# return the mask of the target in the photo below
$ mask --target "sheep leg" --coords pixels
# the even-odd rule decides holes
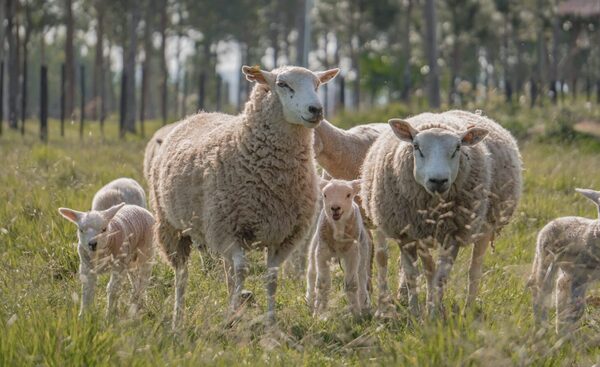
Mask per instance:
[[[388,268],[389,250],[385,235],[381,230],[375,230],[375,257],[378,269],[378,285],[379,293],[378,304],[376,314],[377,317],[381,317],[387,314],[387,310],[390,306],[391,302],[389,292],[387,276],[388,272]]]
[[[318,242],[316,235],[308,248],[307,257],[308,262],[307,266],[306,277],[307,286],[305,297],[306,302],[311,312],[314,312],[315,300],[316,272],[316,249]]]
[[[342,259],[344,266],[344,287],[350,306],[351,311],[354,316],[359,316],[361,311],[361,302],[359,302],[359,282],[358,271],[360,258],[359,257],[359,252],[357,247],[353,247],[352,249],[348,250]]]
[[[130,306],[128,313],[130,317],[134,317],[139,311],[144,301],[145,293],[151,274],[152,269],[152,265],[149,261],[139,266],[141,267],[137,270],[136,278],[134,279],[131,299]]]
[[[245,255],[243,249],[238,248],[233,250],[231,260],[233,264],[233,270],[234,282],[233,291],[230,296],[230,300],[229,311],[232,316],[237,312],[241,305],[241,296],[247,271]]]
[[[471,261],[469,270],[468,289],[468,294],[466,304],[467,308],[472,306],[475,301],[478,294],[481,276],[482,276],[482,267],[485,253],[492,237],[492,233],[488,233],[473,244]]]
[[[547,311],[548,307],[547,302],[548,297],[551,295],[553,283],[557,269],[554,263],[542,260],[534,270],[535,282],[533,286],[533,309],[535,322],[539,325],[547,320]],[[560,282],[564,283],[566,279]],[[533,262],[537,263],[537,259]]]
[[[266,284],[268,308],[267,315],[267,322],[272,325],[275,323],[275,296],[277,288],[277,282],[278,272],[281,265],[292,251],[294,250],[294,241],[289,241],[277,247],[268,247],[267,254],[267,267]]]
[[[575,330],[577,321],[579,321],[583,315],[585,304],[585,295],[588,283],[584,276],[578,276],[571,279],[570,286],[566,288],[570,290],[570,297],[567,298],[569,301],[565,310],[559,315],[557,313],[557,333],[560,335],[565,335],[570,332]]]
[[[80,266],[80,280],[82,284],[82,293],[80,309],[79,313],[79,317],[82,317],[93,302],[97,278],[96,274],[92,272],[89,268],[84,266]]]
[[[226,277],[226,283],[228,290],[228,295],[231,297],[234,291],[234,284],[233,267],[233,263],[232,259],[224,255],[223,260],[224,269]]]
[[[111,277],[107,285],[107,301],[106,318],[109,319],[115,317],[117,294],[120,288],[121,274],[121,269],[117,270],[113,270],[111,273]]]
[[[419,306],[416,281],[417,281],[418,272],[416,263],[417,257],[417,250],[416,243],[414,243],[401,246],[401,263],[405,276],[408,295],[409,310],[413,316],[419,316]]]
[[[175,269],[175,294],[174,311],[172,325],[172,327],[175,331],[181,324],[183,319],[184,305],[184,296],[187,283],[188,275],[188,271],[187,262],[182,263],[178,263],[178,265]]]
[[[316,295],[315,306],[313,316],[316,317],[323,314],[327,308],[328,300],[331,284],[331,279],[329,261],[331,257],[329,253],[325,254],[324,251],[318,251],[316,257],[317,268],[316,283]]]
[[[372,239],[370,236],[366,244],[368,248],[362,248],[359,250],[360,254],[360,262],[358,271],[359,287],[359,300],[361,307],[361,312],[364,314],[370,312],[370,294],[372,290],[371,286],[373,251],[373,246]]]
[[[437,309],[444,316],[443,299],[444,288],[456,257],[459,249],[458,245],[453,241],[449,245],[444,248],[441,248],[437,265],[436,266],[436,272],[433,279],[433,283],[435,288],[434,301],[434,306],[432,310]]]
[[[569,310],[568,305],[570,301],[571,297],[570,293],[572,280],[570,276],[566,273],[560,270],[560,274],[556,281],[555,297],[556,317],[556,330],[557,334],[561,335],[568,325],[566,321]]]
[[[433,280],[435,272],[435,263],[432,256],[430,252],[427,248],[422,248],[420,242],[417,251],[417,253],[422,262],[426,279],[427,286],[426,305],[427,311],[430,315],[432,313],[432,309],[434,305],[434,291]]]

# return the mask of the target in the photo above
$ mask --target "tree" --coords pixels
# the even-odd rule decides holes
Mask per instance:
[[[66,86],[65,105],[65,115],[69,118],[71,118],[74,110],[75,102],[75,72],[74,39],[74,31],[73,0],[65,0],[65,22],[66,28],[65,51],[65,82]]]
[[[428,98],[430,107],[435,108],[440,108],[439,70],[437,61],[438,55],[436,31],[437,27],[437,21],[434,0],[425,0],[425,18],[426,30],[425,47],[429,68],[427,84]]]

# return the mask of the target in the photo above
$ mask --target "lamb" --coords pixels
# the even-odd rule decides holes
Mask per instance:
[[[269,72],[245,65],[242,69],[248,80],[257,82],[241,115],[233,116],[215,113],[200,113],[183,121],[167,136],[153,165],[150,184],[153,195],[153,207],[157,217],[156,234],[163,255],[175,271],[175,298],[173,327],[180,325],[183,314],[183,299],[187,277],[187,263],[192,243],[212,249],[224,257],[230,295],[229,314],[234,316],[241,307],[240,300],[247,269],[245,252],[261,248],[267,249],[267,270],[266,283],[268,308],[267,321],[272,324],[275,320],[275,297],[278,269],[299,240],[304,238],[313,220],[317,199],[317,177],[314,161],[312,129],[320,123],[323,117],[323,109],[317,93],[318,86],[331,80],[340,70],[336,69],[316,73],[300,67],[283,67]]]
[[[416,268],[414,263],[418,254],[423,263],[428,284],[427,303],[429,312],[443,311],[442,302],[444,285],[460,247],[474,242],[470,269],[467,305],[472,305],[478,292],[483,257],[488,246],[504,225],[508,223],[520,199],[522,178],[521,159],[517,145],[511,134],[489,118],[463,111],[450,111],[442,113],[424,113],[405,120],[389,119],[391,130],[382,134],[367,153],[362,170],[363,184],[361,194],[365,211],[374,224],[388,237],[398,240],[402,256],[401,262],[407,283],[410,309],[415,315],[419,310],[416,289]],[[428,248],[437,243],[442,248],[435,266]],[[380,252],[378,256],[378,265],[387,264],[387,252]],[[387,279],[378,278],[380,292],[387,292]]]
[[[370,258],[372,243],[367,231],[363,223],[359,207],[353,200],[360,190],[360,180],[346,181],[334,179],[330,181],[322,180],[321,185],[323,200],[323,208],[320,214],[316,230],[309,249],[308,256],[306,301],[316,317],[326,310],[331,282],[329,267],[329,261],[333,258],[341,259],[343,263],[345,289],[352,313],[357,316],[367,311],[370,303],[367,285],[369,276]]]
[[[78,252],[80,260],[79,274],[82,285],[82,295],[79,316],[82,317],[93,301],[96,283],[97,275],[109,271],[111,275],[107,288],[107,302],[106,317],[110,318],[115,315],[116,301],[120,280],[125,272],[132,282],[132,295],[129,310],[129,316],[135,316],[140,308],[151,273],[152,268],[153,244],[152,235],[154,219],[149,211],[139,206],[121,203],[104,210],[93,210],[86,212],[82,212],[66,208],[59,208],[60,215],[77,225],[78,231]]]
[[[94,196],[92,203],[92,210],[99,211],[105,210],[118,204],[124,202],[127,204],[136,205],[146,209],[146,196],[144,190],[138,182],[130,178],[119,178],[110,182],[99,190]]]
[[[532,288],[533,298],[533,309],[537,325],[547,319],[547,298],[552,294],[552,285],[557,273],[555,302],[556,310],[556,333],[562,336],[572,330],[583,314],[585,306],[585,293],[590,283],[600,279],[600,218],[592,219],[571,216],[558,218],[548,223],[538,234],[536,250],[532,271],[528,284]],[[596,204],[600,215],[600,191],[584,189],[575,190]]]
[[[150,178],[151,168],[156,155],[160,152],[160,148],[163,142],[166,137],[177,125],[177,123],[172,123],[162,127],[156,131],[148,142],[145,149],[143,165],[143,174],[145,179],[147,183],[150,182]]]

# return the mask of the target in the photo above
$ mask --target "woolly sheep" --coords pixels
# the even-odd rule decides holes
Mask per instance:
[[[121,203],[104,210],[92,210],[88,212],[82,212],[66,208],[59,208],[60,214],[78,227],[78,252],[80,260],[79,274],[82,285],[82,295],[79,316],[81,317],[93,301],[96,283],[97,275],[109,271],[111,275],[107,288],[107,308],[106,313],[107,319],[115,314],[116,300],[120,281],[124,273],[128,274],[133,286],[129,314],[133,317],[139,310],[151,272],[153,251],[152,228],[155,220],[149,211],[139,206]]]
[[[555,284],[556,332],[561,335],[571,331],[583,314],[585,306],[585,295],[587,288],[591,282],[600,279],[600,218],[592,219],[571,216],[558,218],[548,223],[538,234],[536,250],[532,271],[528,284],[532,288],[533,298],[533,309],[537,324],[547,319],[547,298],[552,294],[552,284],[558,272],[559,274]],[[600,192],[586,189],[575,189],[597,205],[600,217]]]
[[[242,114],[235,116],[212,113],[200,113],[182,122],[167,136],[155,161],[150,185],[154,196],[153,205],[157,218],[156,234],[163,254],[175,271],[175,286],[176,292],[173,323],[175,328],[181,322],[183,311],[183,298],[187,276],[187,262],[192,241],[220,253],[224,258],[230,295],[229,313],[233,314],[239,309],[242,289],[247,270],[245,251],[261,248],[267,248],[267,274],[266,281],[269,323],[274,321],[278,268],[300,239],[304,238],[313,220],[317,198],[317,178],[313,160],[313,138],[311,129],[321,123],[323,110],[316,88],[336,76],[339,69],[315,73],[301,67],[283,67],[270,72],[246,66],[242,69],[248,80],[257,82]]]
[[[359,207],[353,200],[360,190],[360,180],[346,181],[336,179],[329,181],[323,180],[321,184],[323,199],[323,208],[320,214],[316,230],[308,254],[307,284],[306,299],[315,316],[322,314],[326,310],[331,282],[329,263],[332,258],[342,259],[344,274],[344,285],[352,313],[357,316],[367,311],[370,303],[367,286],[369,277],[370,259],[372,243],[363,222]]]
[[[146,196],[144,190],[138,182],[130,178],[119,178],[110,182],[99,190],[94,196],[92,203],[92,210],[99,211],[105,210],[122,202],[127,204],[136,205],[146,209]]]
[[[483,257],[488,245],[503,226],[507,224],[516,208],[521,194],[521,161],[517,144],[509,132],[489,118],[463,111],[450,111],[442,113],[424,113],[405,120],[391,119],[389,123],[392,129],[379,137],[368,153],[362,169],[363,184],[361,194],[365,210],[376,226],[389,237],[398,240],[402,255],[401,261],[407,284],[411,311],[417,314],[418,304],[416,293],[416,268],[414,263],[418,254],[423,262],[428,285],[427,304],[430,312],[442,309],[443,287],[460,247],[474,242],[469,277],[468,305],[474,301],[478,291]],[[441,247],[436,267],[434,265],[428,247],[438,243]],[[387,264],[387,252],[378,253],[378,264]],[[380,279],[380,292],[387,292],[387,279]]]

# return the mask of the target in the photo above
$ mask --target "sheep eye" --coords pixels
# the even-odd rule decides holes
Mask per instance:
[[[292,93],[293,91],[293,90],[287,83],[282,81],[279,81],[276,83],[278,87],[282,88],[286,88],[290,90]]]
[[[103,233],[107,231],[107,228],[103,228],[102,231]]]
[[[326,194],[322,195],[325,197],[323,198],[327,198]]]
[[[423,158],[424,156],[418,144],[413,144],[413,146],[414,150],[418,151],[421,157]]]
[[[458,145],[452,155],[451,158],[453,158],[457,155],[455,154],[460,151],[460,147],[462,146]]]
[[[84,233],[83,229],[79,229],[80,234],[81,233]]]
[[[349,194],[348,193],[346,197],[349,198],[350,198],[351,195]]]

